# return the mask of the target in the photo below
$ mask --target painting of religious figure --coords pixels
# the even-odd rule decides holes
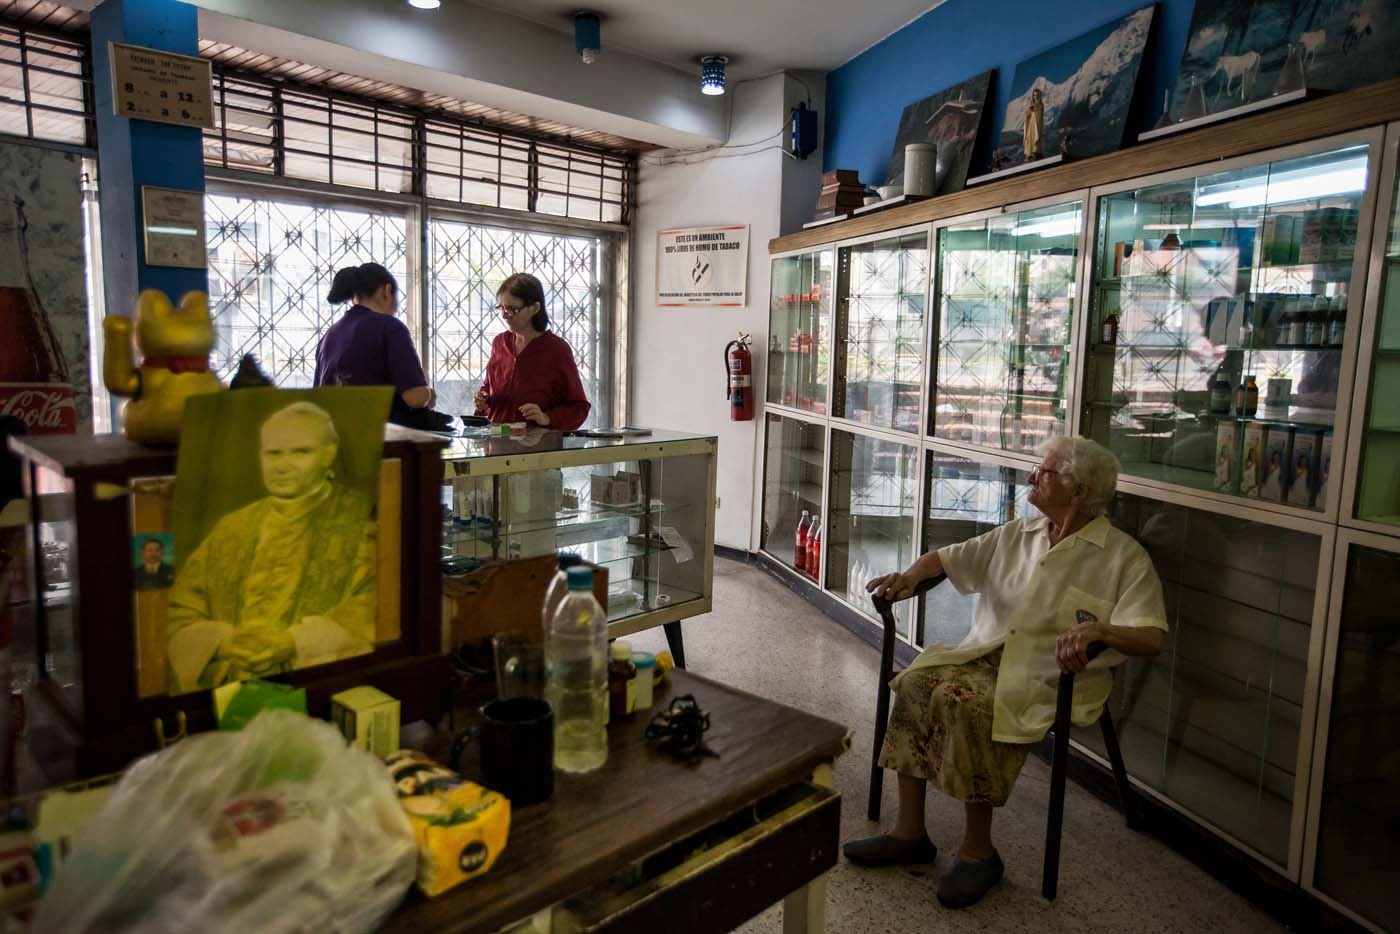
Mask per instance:
[[[973,152],[982,123],[993,70],[989,70],[904,107],[887,171],[887,184],[903,186],[905,146],[911,143],[929,143],[935,147],[935,196],[960,191],[964,186]]]
[[[1143,55],[1154,18],[1154,6],[1146,6],[1017,64],[994,161],[998,168],[1010,167],[1044,156],[1062,154],[1071,158],[1083,158],[1117,150],[1121,145]]]
[[[301,391],[253,389],[214,394],[188,403],[177,465],[173,510],[176,563],[169,593],[165,632],[171,694],[206,688],[250,677],[264,677],[371,652],[376,641],[377,590],[374,512],[379,486],[380,460],[391,389],[335,387]]]
[[[1400,77],[1400,0],[1196,0],[1192,21],[1168,112],[1172,121],[1218,113],[1295,89],[1340,90]]]

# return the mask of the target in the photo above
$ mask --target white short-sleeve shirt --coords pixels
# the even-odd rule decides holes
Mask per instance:
[[[1136,541],[1099,516],[1051,548],[1045,517],[1013,520],[978,537],[938,550],[947,578],[961,594],[981,593],[972,631],[956,648],[935,644],[924,651],[908,669],[966,663],[1002,647],[1002,652],[994,704],[993,740],[1024,743],[1040,741],[1054,722],[1059,673],[1055,655],[1056,636],[1079,622],[1097,622],[1117,626],[1168,629],[1161,584],[1147,553]],[[1105,652],[1075,679],[1073,721],[1080,726],[1095,722],[1113,684],[1108,668],[1123,658],[1116,652]]]

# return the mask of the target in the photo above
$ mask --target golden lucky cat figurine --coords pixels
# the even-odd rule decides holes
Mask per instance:
[[[209,369],[208,357],[216,338],[204,292],[191,291],[182,298],[179,307],[173,307],[164,292],[152,289],[140,293],[135,316],[135,344],[143,356],[139,369],[133,362],[132,319],[117,314],[105,317],[104,383],[111,393],[131,398],[122,411],[123,430],[130,440],[148,444],[174,444],[178,442],[185,403],[190,396],[223,390],[223,385]]]

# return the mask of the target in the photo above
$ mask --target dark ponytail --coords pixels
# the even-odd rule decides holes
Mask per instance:
[[[526,306],[538,303],[539,309],[532,317],[531,324],[536,331],[543,332],[549,328],[550,321],[545,308],[545,295],[540,279],[528,273],[515,273],[508,277],[497,290],[497,296],[508,294],[519,300]]]
[[[339,304],[357,297],[368,297],[387,285],[391,286],[396,294],[398,290],[397,283],[393,275],[382,265],[370,262],[359,266],[343,268],[336,272],[327,298],[330,304]]]

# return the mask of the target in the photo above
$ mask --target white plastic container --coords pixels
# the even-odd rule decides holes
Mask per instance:
[[[634,652],[630,658],[636,669],[635,682],[635,711],[648,710],[653,706],[654,694],[654,682],[656,670],[656,658],[651,652]]]
[[[932,196],[934,192],[936,161],[936,149],[931,143],[911,143],[906,145],[904,153],[904,195]]]

